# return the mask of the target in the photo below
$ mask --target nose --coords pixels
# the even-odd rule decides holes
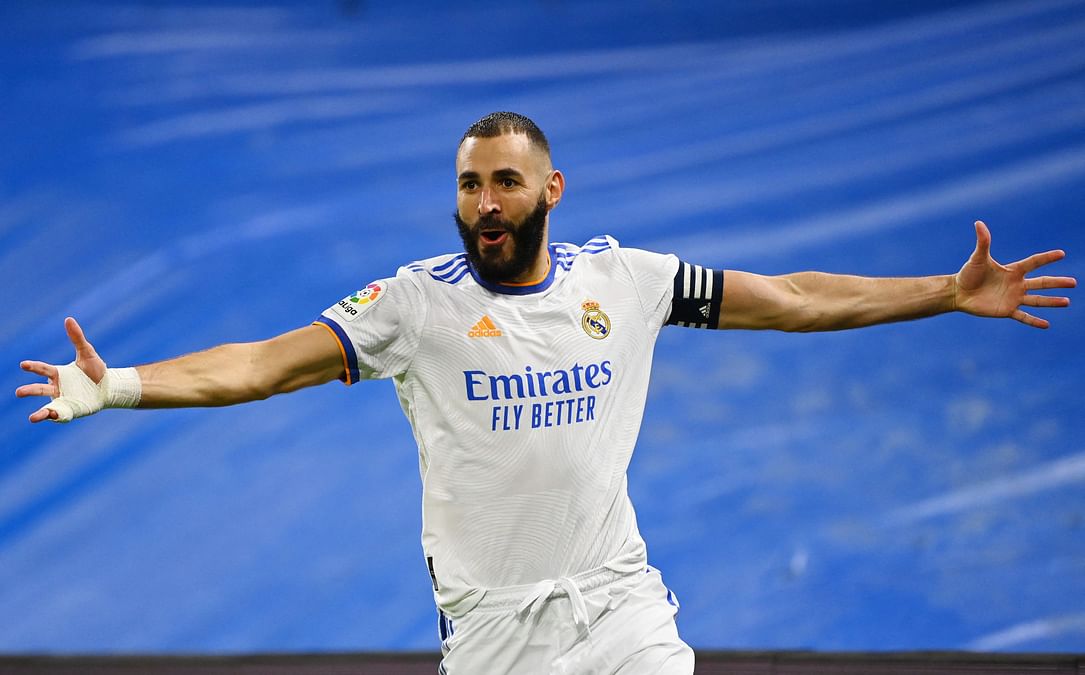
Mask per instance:
[[[479,202],[478,207],[480,215],[496,214],[501,212],[501,207],[500,203],[497,199],[494,191],[488,187],[484,187],[480,192]]]

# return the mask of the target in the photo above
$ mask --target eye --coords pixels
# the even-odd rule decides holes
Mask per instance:
[[[477,188],[477,182],[473,180],[468,180],[461,183],[461,189],[467,191],[471,191]]]
[[[511,178],[502,178],[501,185],[505,188],[511,188],[516,186],[517,184],[515,180]]]

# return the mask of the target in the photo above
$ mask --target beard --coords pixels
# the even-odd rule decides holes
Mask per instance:
[[[540,194],[536,207],[520,223],[511,223],[491,214],[481,216],[475,225],[469,225],[461,219],[457,211],[453,214],[469,261],[481,278],[492,283],[512,282],[528,272],[537,259],[544,242],[546,219],[548,210],[544,194]],[[512,255],[507,259],[503,259],[501,249],[483,255],[479,246],[480,232],[483,227],[504,229],[513,243]]]

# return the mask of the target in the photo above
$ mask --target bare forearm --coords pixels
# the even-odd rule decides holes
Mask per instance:
[[[877,278],[830,274],[818,272],[803,272],[771,277],[730,270],[725,273],[723,304],[718,327],[762,330],[766,329],[798,332],[831,331],[920,318],[954,310],[954,278],[950,276],[907,278]]]
[[[256,379],[256,343],[241,343],[222,345],[203,351],[160,362],[140,366],[136,368],[141,380],[142,394],[139,407],[145,408],[201,407],[224,406],[267,398],[271,393]]]
[[[343,371],[344,363],[338,343],[324,327],[307,326],[264,341],[223,345],[170,360],[137,367],[142,383],[142,396],[139,406],[147,408],[223,406],[263,399],[305,387],[320,385],[338,378]]]
[[[789,330],[806,331],[832,331],[923,318],[954,310],[954,283],[952,275],[909,278],[876,278],[829,274],[817,272],[803,272],[787,275],[783,277],[800,299],[800,311],[795,313],[795,325]]]

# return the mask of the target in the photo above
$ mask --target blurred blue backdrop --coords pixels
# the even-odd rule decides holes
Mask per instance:
[[[547,132],[569,188],[552,221],[553,239],[578,243],[600,233],[707,265],[775,274],[804,268],[884,276],[955,272],[974,246],[973,219],[985,219],[994,232],[994,256],[1006,262],[1055,246],[1070,253],[1051,273],[1085,275],[1085,2],[1078,0],[874,3],[856,0],[522,2],[120,2],[7,2],[0,6],[0,272],[3,282],[0,354],[5,392],[26,381],[19,359],[71,360],[61,320],[74,314],[111,365],[137,364],[232,341],[261,339],[307,323],[329,304],[408,261],[460,248],[453,224],[455,143],[470,122],[498,108],[526,112]],[[1049,313],[1051,331],[957,315],[825,336],[664,330],[630,488],[652,559],[681,599],[680,630],[698,648],[1085,650],[1085,501],[1084,318],[1075,308]],[[0,398],[0,650],[7,652],[203,652],[437,649],[435,613],[419,542],[420,480],[411,435],[388,382],[331,386],[231,409],[108,413],[67,426],[27,424],[35,402]]]

